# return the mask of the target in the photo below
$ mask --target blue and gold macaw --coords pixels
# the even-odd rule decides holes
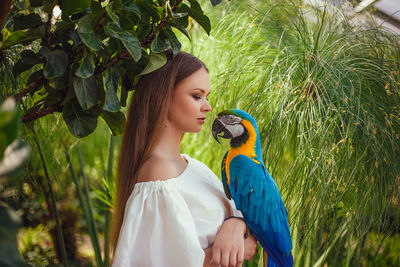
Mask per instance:
[[[275,266],[293,266],[293,258],[291,253],[292,245],[287,217],[288,216],[278,188],[275,182],[266,169],[262,160],[260,136],[255,119],[245,112],[237,109],[233,109],[219,113],[212,126],[212,133],[215,139],[219,142],[218,137],[230,139],[230,149],[225,155],[222,162],[222,179],[226,195],[229,199],[233,199],[237,209],[241,211],[247,224],[264,250],[264,266],[272,267]]]

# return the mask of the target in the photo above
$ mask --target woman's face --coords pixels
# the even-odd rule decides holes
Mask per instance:
[[[178,83],[175,89],[170,109],[168,113],[168,123],[179,131],[186,132],[199,132],[205,121],[206,115],[207,112],[211,111],[211,107],[208,102],[207,97],[210,91],[210,84],[209,75],[205,68],[201,68],[189,76]]]

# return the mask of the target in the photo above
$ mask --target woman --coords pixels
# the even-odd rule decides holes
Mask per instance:
[[[119,158],[118,175],[111,239],[114,256],[113,266],[236,266],[240,266],[244,259],[250,259],[256,252],[256,242],[254,237],[244,238],[246,227],[244,221],[236,217],[232,217],[234,210],[231,203],[225,198],[222,184],[209,168],[200,162],[180,153],[180,142],[185,132],[199,132],[211,107],[208,102],[207,97],[210,91],[210,82],[207,68],[199,59],[188,53],[181,52],[173,58],[170,55],[166,64],[162,68],[141,77],[131,102],[122,140]]]

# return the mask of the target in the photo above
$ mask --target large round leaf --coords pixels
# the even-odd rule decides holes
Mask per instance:
[[[40,58],[31,50],[25,50],[20,53],[21,57],[21,59],[14,65],[12,70],[13,74],[15,77],[22,73],[23,72],[31,68],[35,65],[43,62],[41,58]]]
[[[122,10],[124,10],[130,12],[134,14],[140,19],[141,17],[141,12],[137,5],[132,2],[133,1],[127,0],[122,0]]]
[[[163,38],[162,39],[159,33],[153,41],[152,40],[151,46],[151,50],[155,53],[160,53],[166,51],[169,47],[169,46]]]
[[[20,30],[16,31],[15,31],[11,33],[5,38],[1,44],[0,49],[1,50],[8,48],[17,44],[26,43],[30,42],[37,39],[45,36],[45,27],[42,25],[38,27],[33,29]]]
[[[86,46],[92,50],[96,51],[100,49],[101,47],[101,42],[94,32],[93,30],[94,28],[94,23],[90,14],[88,14],[84,16],[78,21],[78,26],[77,30],[78,34],[82,41]]]
[[[149,61],[145,68],[139,75],[142,75],[150,73],[160,68],[166,64],[167,60],[165,53],[161,53],[157,54],[158,53],[152,53],[149,58]]]
[[[24,15],[26,14],[20,14],[16,15],[13,19],[14,23],[14,30],[22,30],[26,29],[35,28],[39,26],[43,23],[40,16],[39,15],[35,13]]]
[[[110,112],[103,110],[101,117],[107,124],[111,132],[114,136],[122,134],[125,123],[126,120],[124,115],[121,111],[115,112]]]
[[[104,108],[104,110],[108,111],[113,112],[119,111],[121,107],[119,100],[116,93],[117,93],[118,87],[119,85],[120,75],[117,69],[111,67],[107,69],[106,74],[103,79],[103,83],[106,89],[106,98]]]
[[[82,11],[90,7],[91,1],[92,0],[61,0],[61,8],[64,15],[69,16]]]
[[[136,36],[132,33],[122,29],[117,25],[115,23],[109,22],[105,28],[105,30],[109,36],[119,39],[123,44],[130,54],[135,61],[136,62],[140,59],[142,54],[141,47],[140,43]]]
[[[71,101],[65,105],[64,104],[63,111],[63,118],[70,132],[75,136],[79,138],[85,137],[91,133],[96,129],[97,125],[97,121],[99,114],[91,110],[86,111],[82,110],[81,106],[75,101]]]
[[[96,105],[101,101],[100,93],[100,89],[103,90],[103,88],[99,88],[99,86],[95,77],[91,76],[88,78],[73,77],[73,86],[75,93],[75,94],[83,110],[87,110]]]
[[[81,78],[87,78],[93,75],[94,71],[94,63],[91,54],[90,54],[85,57],[82,60],[80,64],[75,73],[75,75]]]
[[[16,103],[14,98],[10,97],[3,102],[0,107],[0,160],[3,156],[4,151],[9,144],[16,138],[18,130],[18,126],[20,122],[20,114],[19,109],[16,108]]]
[[[51,51],[46,47],[42,47],[39,52],[41,54],[46,58],[46,63],[43,72],[44,76],[48,79],[51,79],[62,76],[65,72],[66,69],[68,65],[68,55],[62,50],[57,50]]]

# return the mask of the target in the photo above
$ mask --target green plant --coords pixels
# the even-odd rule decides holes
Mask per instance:
[[[204,60],[211,70],[213,89],[209,97],[214,110],[209,117],[213,118],[219,111],[229,108],[239,108],[247,111],[257,119],[261,135],[264,160],[268,169],[277,182],[288,210],[294,246],[293,251],[296,266],[321,266],[325,263],[335,266],[356,266],[363,262],[367,234],[374,230],[385,236],[398,234],[400,214],[397,202],[400,195],[399,167],[400,155],[400,121],[396,114],[400,114],[400,49],[397,36],[384,29],[366,25],[354,25],[338,10],[328,6],[314,7],[306,5],[303,1],[269,1],[250,5],[240,4],[225,6],[225,16],[209,13],[212,22],[216,21],[209,38],[200,33],[192,32],[200,42],[195,44],[183,44],[184,49],[190,50]],[[220,162],[228,145],[215,147],[209,131],[205,130],[201,134],[185,136],[183,149],[211,166],[216,173],[220,173]],[[206,130],[211,128],[212,118],[205,125]]]
[[[52,248],[52,243],[51,238],[49,234],[44,225],[41,224],[34,228],[29,228],[23,229],[18,233],[19,239],[18,244],[19,250],[25,259],[27,263],[33,266],[48,266],[56,264],[55,260],[56,256]]]

